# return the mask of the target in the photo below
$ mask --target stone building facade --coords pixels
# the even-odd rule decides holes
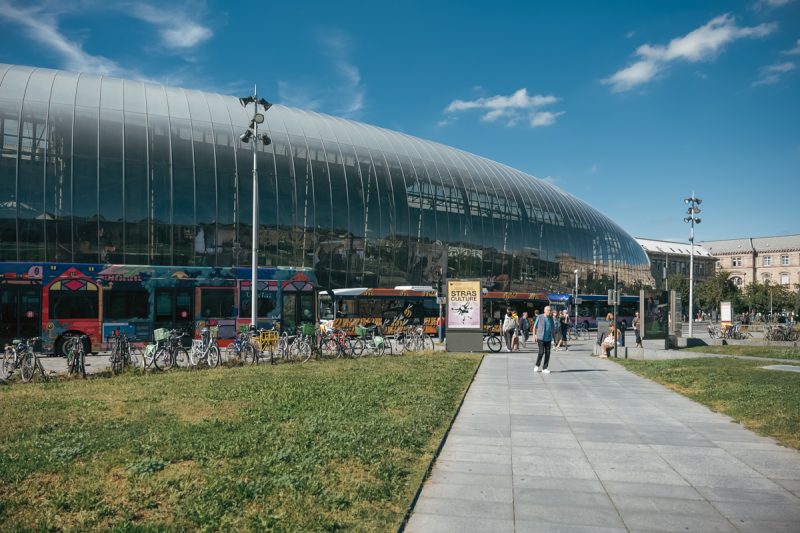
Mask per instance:
[[[651,272],[654,279],[656,289],[663,290],[668,289],[667,279],[674,274],[680,274],[689,278],[691,248],[690,244],[641,238],[635,240],[640,244],[650,260]],[[696,244],[694,248],[694,281],[703,281],[714,273],[716,260],[704,246]]]
[[[800,284],[800,234],[770,237],[759,237],[712,241],[704,241],[700,243],[717,261],[716,268],[730,273],[730,277],[738,287],[749,284],[755,280],[762,283],[768,281],[773,284],[784,285],[796,290]]]

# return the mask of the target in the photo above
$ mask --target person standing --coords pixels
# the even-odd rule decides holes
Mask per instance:
[[[565,308],[558,316],[558,323],[560,334],[558,342],[556,348],[568,350],[568,338],[569,320],[569,316],[567,311]]]
[[[534,371],[549,374],[550,372],[548,368],[552,342],[555,331],[555,324],[551,312],[551,307],[546,305],[542,314],[538,316],[534,324],[534,340],[538,345],[538,354]]]
[[[511,352],[512,343],[514,334],[516,329],[516,324],[512,314],[512,309],[507,309],[505,317],[502,324],[502,332],[504,336],[506,343],[506,351]]]
[[[633,327],[635,335],[636,347],[643,348],[642,341],[640,331],[640,321],[639,312],[637,311],[632,322]]]
[[[527,348],[527,342],[529,338],[530,334],[531,325],[530,321],[528,317],[528,312],[524,311],[520,320],[520,328],[522,332],[523,338],[522,345]]]

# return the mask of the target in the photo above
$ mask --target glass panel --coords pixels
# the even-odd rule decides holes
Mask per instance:
[[[297,215],[294,170],[288,138],[283,132],[273,130],[271,133],[273,150],[275,155],[275,163],[277,171],[275,176],[277,191],[275,208],[276,212],[276,222],[278,230],[274,263],[278,265],[292,265],[295,254],[295,222]]]
[[[209,107],[211,116],[211,121],[218,124],[230,126],[231,119],[226,106],[222,98],[228,98],[230,97],[225,97],[218,94],[203,93]]]
[[[233,247],[236,240],[236,229],[234,223],[236,192],[236,168],[234,150],[234,141],[230,126],[226,124],[213,124],[216,146],[216,163],[217,181],[216,185],[217,219],[217,240],[218,266],[229,266],[233,264]]]
[[[19,259],[23,261],[32,260],[41,260],[44,256],[44,200],[43,195],[44,183],[45,155],[47,148],[46,122],[47,116],[47,104],[43,102],[30,102],[26,100],[23,105],[20,138],[19,178],[17,185],[18,200],[16,204],[18,221],[19,241]]]
[[[49,102],[54,78],[55,78],[56,71],[45,69],[36,69],[32,74],[29,80],[25,95],[25,101]]]
[[[210,123],[193,121],[193,142],[195,158],[195,172],[197,204],[196,208],[197,224],[195,244],[195,264],[212,266],[216,265],[217,246],[216,209],[216,189],[214,159],[214,143],[212,127]]]
[[[104,297],[103,314],[105,319],[134,319],[138,318],[145,319],[149,317],[149,309],[148,307],[149,291],[128,291],[116,290],[104,290]]]
[[[198,91],[184,90],[185,96],[188,102],[191,118],[193,123],[198,122],[211,122],[211,118],[208,106],[202,93]]]
[[[102,109],[100,115],[99,148],[100,155],[99,166],[99,215],[100,258],[102,262],[122,263],[121,246],[123,241],[124,225],[124,196],[123,167],[123,134],[122,113],[118,111]],[[121,106],[121,84],[117,84],[114,90],[119,90],[119,103]]]
[[[170,87],[165,87],[164,89],[166,93],[170,116],[173,118],[184,119],[189,119],[191,118],[187,101],[183,91],[181,89]]]
[[[147,109],[147,114],[151,116],[154,115],[169,115],[169,110],[166,95],[162,86],[149,84],[145,84],[145,89]]]
[[[200,299],[201,318],[232,318],[236,316],[235,299],[235,291],[232,287],[231,289],[201,289],[201,301]]]
[[[55,290],[51,289],[49,292],[49,320],[88,318],[98,318],[98,308],[99,292],[96,290],[80,290],[76,291],[64,290]]]
[[[28,80],[32,73],[32,69],[25,67],[14,66],[6,72],[0,85],[0,98],[15,100],[22,100],[24,95]]]
[[[49,214],[46,218],[46,256],[48,260],[59,262],[69,262],[73,260],[72,233],[72,180],[71,169],[73,106],[51,104],[49,109],[48,128],[48,145],[45,182],[45,212]]]
[[[62,104],[72,106],[75,104],[75,98],[78,79],[78,75],[61,71],[59,71],[56,76],[53,84],[50,101],[51,104]]]
[[[121,79],[106,77],[102,79],[100,107],[104,109],[123,111],[123,83]]]
[[[275,189],[276,185],[275,164],[272,155],[273,146],[264,146],[260,140],[257,144],[258,154],[258,171],[259,221],[259,236],[258,240],[259,256],[259,265],[274,266],[276,259],[277,242],[276,223],[277,213],[275,201],[276,195]],[[259,136],[263,133],[264,129],[259,129]]]
[[[0,176],[4,177],[0,181],[0,198],[10,198],[13,204],[7,209],[0,209],[0,260],[17,261],[17,212],[16,208],[17,192],[17,152],[19,144],[19,102],[10,100],[0,100],[0,138],[3,142],[2,149],[0,153]]]
[[[171,119],[172,161],[173,165],[172,182],[173,265],[189,265],[194,264],[193,249],[197,235],[195,227],[195,189],[193,165],[192,131],[189,120]]]
[[[169,124],[167,118],[163,117],[150,115],[148,121],[148,142],[149,164],[148,172],[149,184],[149,211],[151,215],[152,233],[149,252],[151,264],[163,265],[172,263],[171,237],[171,190],[170,167],[170,143]]]
[[[100,78],[97,76],[89,74],[80,74],[79,76],[75,103],[79,106],[83,106],[95,109],[99,107],[100,95]]]

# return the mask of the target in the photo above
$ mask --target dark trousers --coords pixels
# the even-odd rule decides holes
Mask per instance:
[[[541,369],[545,369],[548,367],[550,358],[551,348],[552,341],[548,341],[538,340],[538,355],[536,363],[536,366]],[[542,360],[544,356],[544,363],[542,367]]]
[[[515,331],[516,330],[509,330],[504,334],[506,342],[506,348],[510,350],[512,345],[513,335]]]

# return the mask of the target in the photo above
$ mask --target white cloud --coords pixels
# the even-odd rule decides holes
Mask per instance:
[[[522,88],[507,96],[499,95],[467,101],[458,99],[453,101],[443,111],[448,114],[473,110],[483,110],[480,121],[493,122],[503,118],[507,127],[512,127],[518,124],[523,118],[533,127],[552,125],[557,117],[565,112],[540,111],[539,108],[554,104],[560,99],[551,95],[529,95],[526,88]]]
[[[713,19],[706,24],[681,37],[674,38],[666,46],[645,44],[636,49],[637,61],[607,78],[601,82],[611,85],[614,92],[624,92],[651,81],[671,63],[678,61],[697,62],[712,59],[718,55],[727,44],[740,39],[764,37],[775,31],[778,25],[774,23],[765,23],[750,27],[738,27],[735,18],[729,14],[724,14]]]
[[[57,14],[46,11],[40,7],[20,8],[9,2],[0,2],[0,18],[4,18],[20,26],[22,30],[29,38],[50,49],[62,59],[64,68],[75,71],[104,75],[130,75],[131,73],[112,60],[102,56],[89,54],[83,48],[82,44],[68,38],[59,31]]]
[[[353,46],[349,37],[346,33],[336,30],[328,30],[318,37],[318,43],[323,54],[328,57],[332,71],[338,82],[325,86],[321,85],[318,80],[312,83],[281,80],[278,85],[278,96],[284,104],[315,110],[324,110],[331,113],[347,117],[356,117],[364,109],[366,89],[361,77],[359,69],[351,60]]]
[[[759,10],[778,8],[788,4],[795,0],[758,0],[754,7]]]
[[[197,12],[197,6],[189,6],[185,8],[173,6],[169,8],[158,7],[145,3],[139,3],[121,4],[121,10],[133,17],[148,22],[157,28],[162,41],[167,47],[177,49],[185,49],[192,48],[211,38],[214,34],[209,28],[194,20],[192,14]]]
[[[536,127],[549,126],[555,124],[556,118],[566,113],[562,111],[558,112],[543,111],[534,113],[530,120],[531,127]]]
[[[791,55],[800,55],[800,39],[798,39],[794,48],[786,50],[781,51],[782,54]]]
[[[796,64],[793,62],[785,62],[762,67],[760,70],[760,78],[753,83],[754,86],[765,85],[770,85],[778,83],[781,79],[781,76],[786,73],[796,69]]]

